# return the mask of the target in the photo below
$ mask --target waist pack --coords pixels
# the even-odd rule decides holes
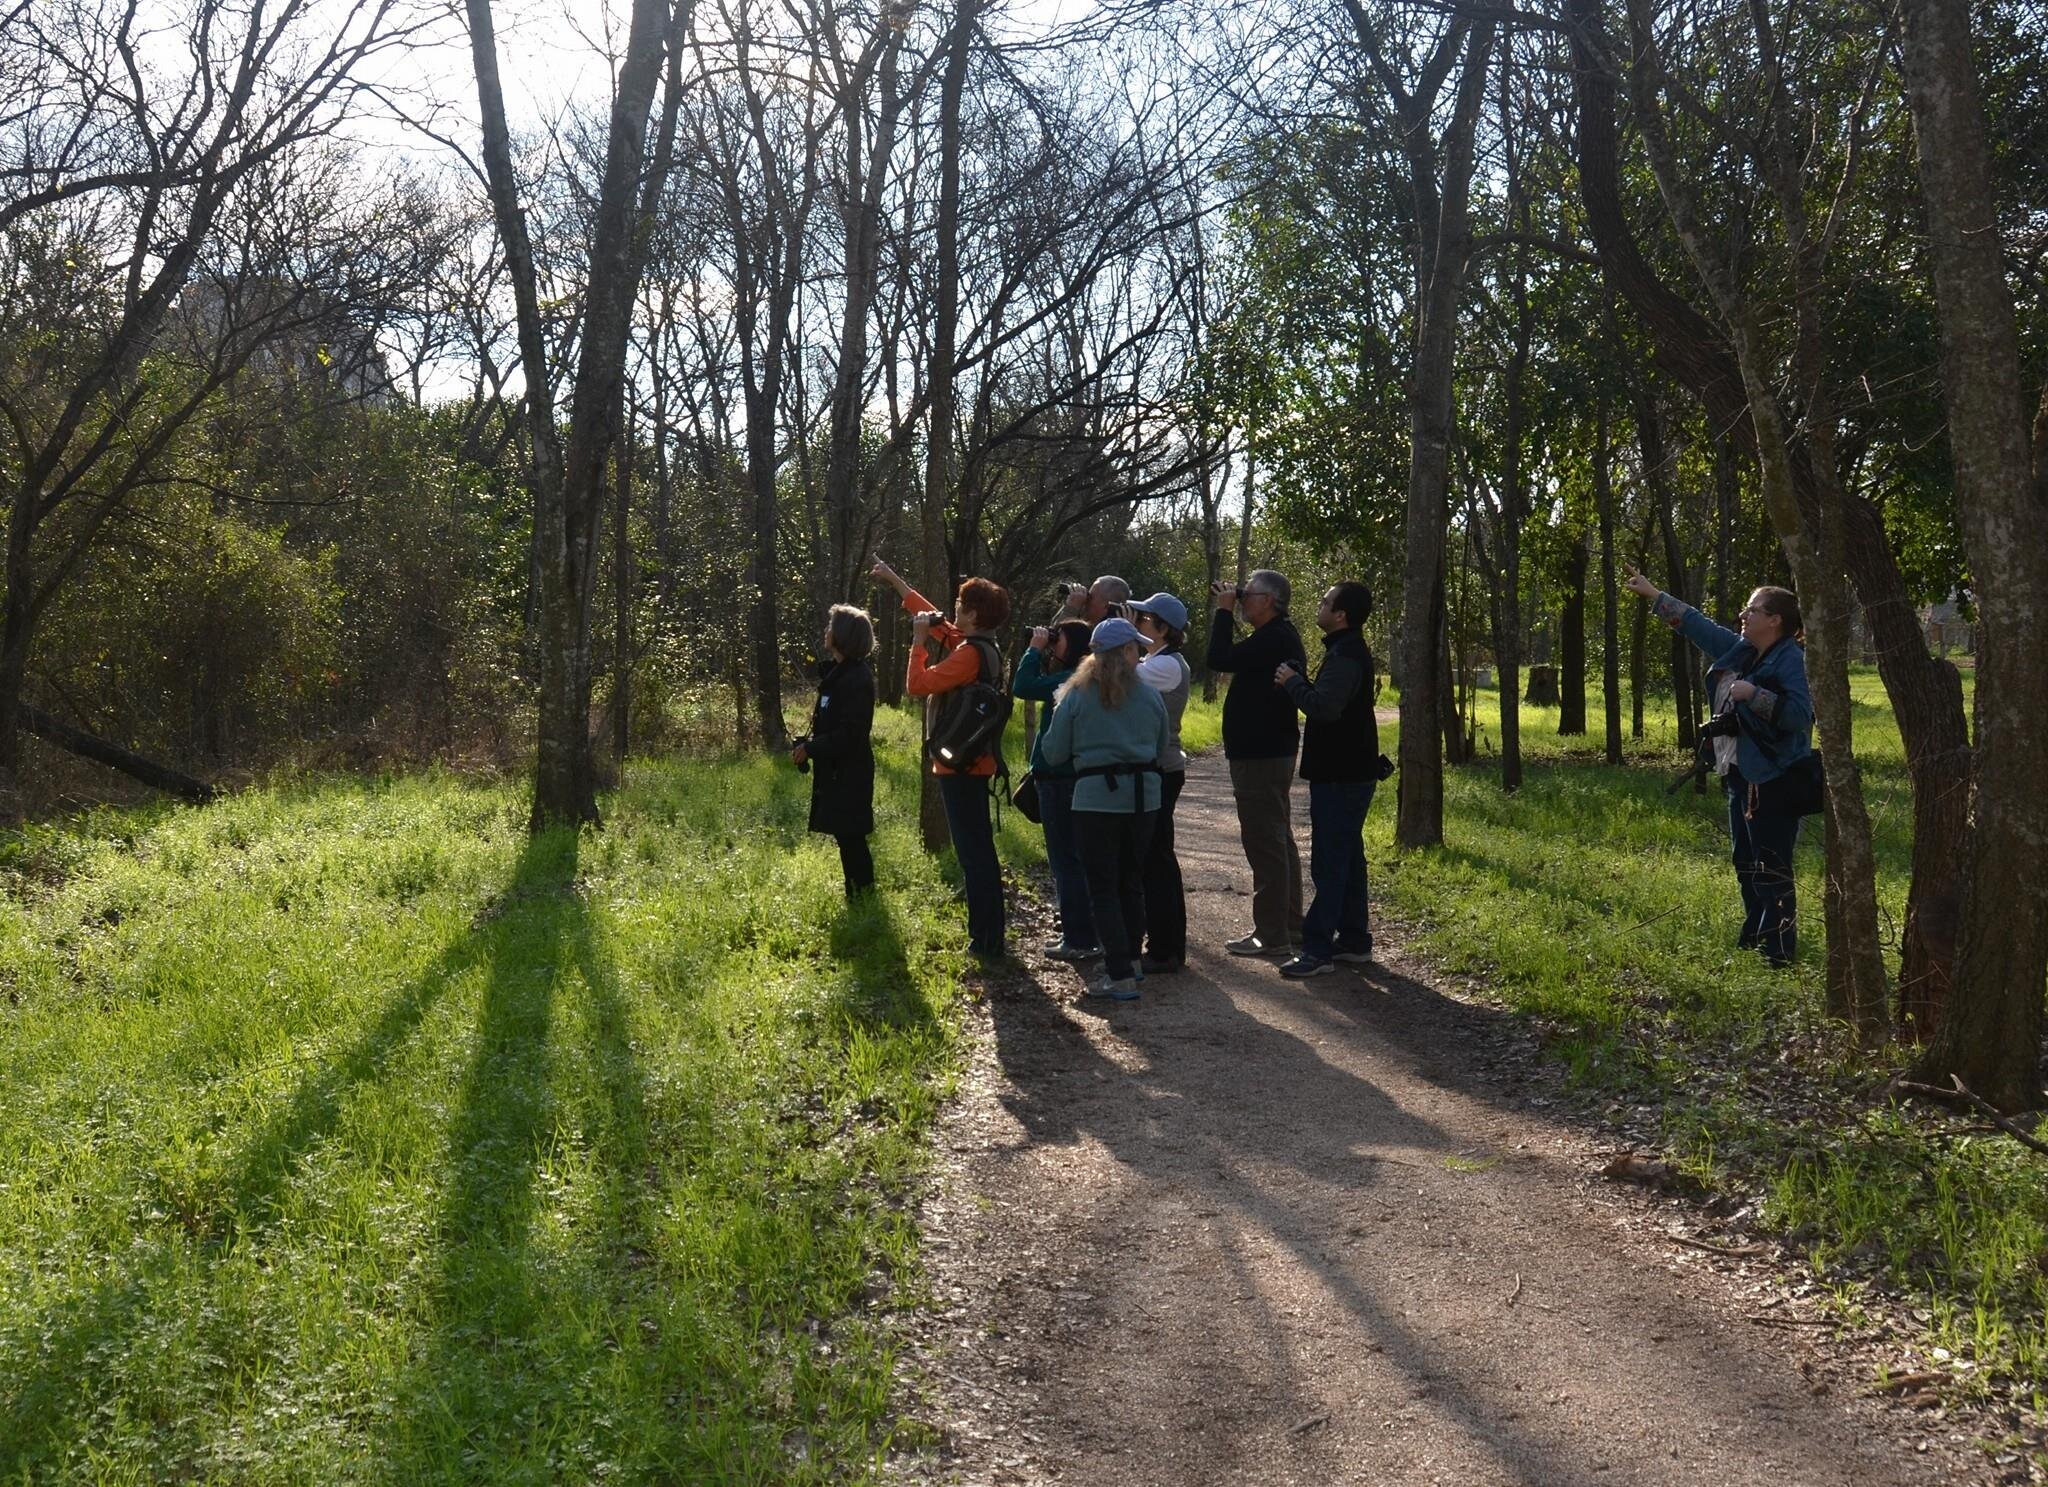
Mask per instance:
[[[975,647],[981,663],[981,678],[947,694],[938,710],[937,720],[925,744],[928,757],[951,770],[967,771],[996,749],[1010,715],[1012,700],[1002,686],[1002,663],[993,641],[978,636],[967,638],[964,643]]]

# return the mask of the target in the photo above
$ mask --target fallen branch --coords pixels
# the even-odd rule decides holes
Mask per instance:
[[[1876,1392],[1883,1393],[1901,1393],[1944,1381],[1944,1375],[1938,1373],[1923,1372],[1901,1374],[1875,1386]]]
[[[2048,1145],[2014,1119],[1968,1088],[1959,1076],[1951,1074],[1953,1089],[1945,1090],[1938,1087],[1900,1080],[1893,1087],[1906,1092],[1946,1102],[1963,1101],[1997,1128],[2039,1154],[2048,1155]]]
[[[1685,1247],[1718,1255],[1734,1257],[1749,1257],[1767,1253],[1768,1246],[1761,1244],[1735,1245],[1724,1245],[1693,1239],[1676,1234],[1666,1234],[1667,1240]]]
[[[1832,1318],[1809,1318],[1781,1317],[1761,1313],[1747,1315],[1744,1319],[1754,1324],[1791,1328],[1802,1327],[1825,1327],[1838,1325]]]
[[[209,803],[218,795],[213,786],[90,734],[25,703],[19,703],[17,715],[20,725],[31,733],[80,756],[122,772],[147,785],[195,803]]]

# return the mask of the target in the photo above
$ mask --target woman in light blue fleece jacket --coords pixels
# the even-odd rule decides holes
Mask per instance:
[[[1128,620],[1114,617],[1098,623],[1091,635],[1091,654],[1059,691],[1059,702],[1039,744],[1048,764],[1072,766],[1075,776],[1073,810],[1096,928],[1105,957],[1104,975],[1089,984],[1088,995],[1122,1001],[1137,998],[1135,954],[1146,923],[1142,873],[1162,794],[1158,761],[1170,746],[1171,734],[1166,707],[1158,693],[1137,679],[1140,634]]]

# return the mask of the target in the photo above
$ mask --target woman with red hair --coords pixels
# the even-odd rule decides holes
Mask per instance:
[[[1005,668],[993,635],[1010,617],[1010,598],[1005,588],[989,580],[970,576],[957,589],[954,621],[948,621],[886,562],[877,556],[870,575],[894,587],[914,621],[905,688],[913,696],[934,699],[933,736],[942,732],[945,715],[964,689],[978,681],[1006,690]],[[971,952],[986,962],[1005,955],[1005,907],[990,815],[990,780],[999,772],[1000,736],[986,753],[965,767],[955,768],[934,757],[931,767],[937,777],[953,846],[963,875]]]

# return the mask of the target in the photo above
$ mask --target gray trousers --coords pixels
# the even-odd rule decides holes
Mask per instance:
[[[1252,872],[1254,933],[1269,946],[1283,947],[1299,941],[1303,913],[1301,860],[1292,830],[1290,789],[1296,765],[1292,755],[1266,759],[1230,760],[1229,769],[1244,851]]]

